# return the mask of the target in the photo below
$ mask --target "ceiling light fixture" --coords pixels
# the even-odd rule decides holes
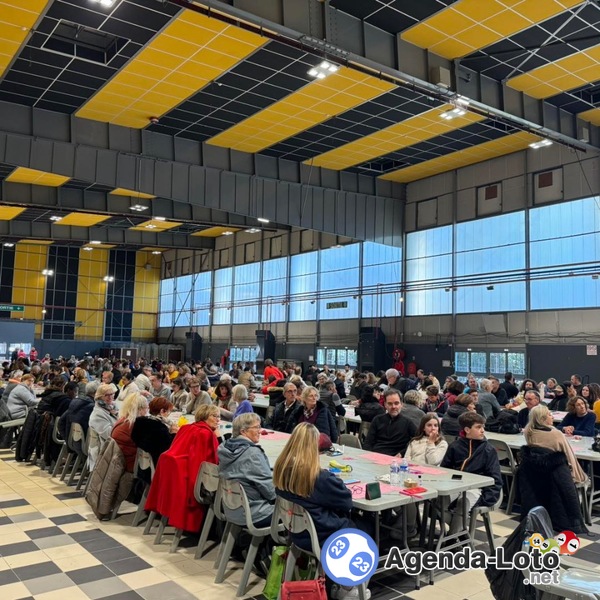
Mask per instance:
[[[226,231],[222,232],[222,235],[226,236],[233,235],[233,232],[228,230],[229,231]]]
[[[157,226],[153,224],[149,224],[144,227],[148,229],[153,229],[157,228]]]
[[[454,108],[444,112],[440,114],[440,118],[447,120],[451,120],[458,117],[463,116],[467,113],[466,109],[459,106],[454,107]]]
[[[251,228],[247,230],[246,229],[246,233],[257,233],[261,231],[259,228]]]
[[[50,217],[50,220],[56,222],[61,221],[63,217],[54,215]]]
[[[102,279],[106,282],[113,282],[114,280],[114,276],[111,276],[107,275]]]
[[[160,251],[152,251],[152,254],[155,255],[160,255],[163,253]]]
[[[14,247],[14,243],[7,242],[3,244],[3,246],[9,248]]]
[[[89,242],[89,244],[94,245],[100,245],[101,243],[102,242],[97,240],[93,240]]]
[[[116,0],[90,0],[94,3],[99,4],[106,7],[112,7]]]
[[[43,269],[42,272],[43,275],[48,276],[52,276],[54,275],[54,271],[50,269]]]
[[[161,216],[154,216],[153,219],[157,221],[166,221],[166,218]]]
[[[529,147],[533,149],[538,149],[549,146],[553,144],[553,141],[549,139],[545,138],[536,142],[531,143],[530,142]]]
[[[264,218],[257,218],[258,221],[264,223],[269,223],[270,221],[268,219]]]
[[[322,61],[318,66],[311,68],[308,72],[308,76],[314,77],[318,79],[323,79],[329,75],[334,73],[340,70],[338,66],[327,61]]]
[[[84,251],[92,251],[93,249],[93,248],[89,246],[86,246],[81,249]]]
[[[142,212],[148,209],[150,207],[139,204],[136,204],[132,206],[131,205],[130,210],[138,212]]]
[[[47,310],[46,309],[42,309],[42,314],[46,314],[47,312]]]

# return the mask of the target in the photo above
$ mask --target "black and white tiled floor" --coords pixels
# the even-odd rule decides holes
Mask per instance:
[[[143,526],[131,528],[132,513],[124,514],[113,521],[98,522],[80,494],[36,467],[14,461],[10,452],[0,450],[0,600],[183,600],[217,597],[221,600],[234,600],[242,566],[230,563],[231,569],[224,584],[215,584],[213,566],[216,548],[199,560],[194,560],[195,540],[184,538],[182,545],[175,554],[169,554],[170,536],[166,536],[161,545],[153,545],[153,536],[143,536]],[[494,600],[482,571],[472,571],[453,575],[446,574],[436,578],[435,585],[414,590],[414,580],[397,574],[371,581],[372,600],[463,600]],[[589,561],[587,565],[600,570],[600,535],[591,539],[585,540],[576,558]],[[493,513],[494,531],[500,542],[513,531],[516,523],[501,512]],[[259,597],[265,581],[252,574],[248,597]],[[600,534],[600,518],[596,518],[591,531]],[[482,541],[486,538],[482,530],[475,535]]]

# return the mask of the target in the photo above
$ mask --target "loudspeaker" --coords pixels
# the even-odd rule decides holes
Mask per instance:
[[[255,330],[257,342],[256,350],[257,350],[255,365],[257,372],[261,372],[264,367],[264,361],[267,359],[275,360],[275,352],[276,342],[274,336],[270,330]]]
[[[376,372],[387,367],[385,335],[381,329],[377,327],[369,328],[360,328],[359,346],[358,351],[358,361],[361,370],[368,370],[372,372]]]
[[[185,350],[185,361],[200,360],[202,355],[202,346],[203,340],[201,336],[196,332],[185,332],[186,339]]]

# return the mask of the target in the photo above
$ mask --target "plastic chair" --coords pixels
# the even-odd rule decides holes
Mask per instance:
[[[359,437],[352,434],[341,434],[338,441],[338,445],[342,445],[354,448],[362,449],[362,445]]]
[[[321,550],[315,526],[311,516],[303,507],[283,498],[278,496],[275,505],[270,531],[271,536],[277,545],[290,545],[285,567],[283,581],[290,581],[294,575],[294,569],[299,557],[304,554],[316,560],[319,570],[321,570],[320,560]],[[310,541],[311,549],[307,550],[299,547],[281,536],[280,523],[285,531],[296,534],[307,531]],[[363,583],[358,587],[360,600],[365,600],[367,584]]]
[[[365,421],[361,421],[361,422],[358,435],[360,439],[364,441],[366,438],[368,434],[371,424],[370,422]]]
[[[53,441],[58,444],[61,444],[61,449],[59,454],[57,458],[51,471],[51,476],[55,476],[57,475],[63,460],[66,460],[69,450],[65,440],[62,439],[58,431],[58,426],[60,418],[55,418],[55,419],[52,437]]]
[[[228,480],[221,478],[219,486],[221,491],[221,499],[222,505],[230,510],[242,509],[246,522],[245,527],[232,523],[225,516],[226,524],[225,531],[223,536],[224,544],[219,561],[215,583],[222,583],[225,578],[225,571],[236,540],[241,532],[245,529],[252,536],[239,585],[235,596],[239,597],[245,594],[250,573],[261,541],[270,534],[271,527],[256,528],[252,521],[252,516],[249,503],[243,486],[237,480]]]
[[[484,524],[491,554],[495,552],[495,542],[490,515],[491,512],[499,508],[503,500],[503,493],[500,489],[500,494],[498,499],[494,505],[490,507],[475,507],[471,512],[469,528],[469,534],[471,541],[471,546],[474,550],[474,536],[477,523],[477,519],[481,516]]]
[[[194,496],[199,503],[203,503],[202,489],[212,495],[212,501],[208,506],[204,520],[200,537],[194,558],[198,559],[202,557],[209,533],[215,517],[215,503],[221,500],[216,498],[216,494],[219,487],[219,479],[218,466],[212,463],[207,462],[203,462],[199,471],[194,490]]]
[[[507,443],[503,441],[488,439],[488,443],[496,450],[500,466],[501,474],[508,479],[510,478],[508,499],[506,509],[506,514],[511,515],[513,507],[516,489],[516,473],[518,465],[514,455]],[[502,461],[508,461],[508,464],[502,464]]]
[[[153,478],[155,470],[154,464],[151,455],[138,447],[133,471],[134,477],[140,479],[140,472],[150,469],[151,479]],[[134,527],[138,526],[144,514],[144,507],[150,488],[150,484],[146,482],[143,493],[134,516],[132,523]]]
[[[61,474],[60,480],[64,481],[67,475],[71,476],[79,468],[80,462],[78,450],[81,446],[86,437],[80,424],[72,423],[67,439],[67,443],[68,453]],[[70,470],[72,459],[75,459],[75,463]]]
[[[79,468],[81,466],[81,472],[79,480],[77,484],[78,491],[89,472],[88,459],[88,447],[93,431],[90,427],[86,436],[81,425],[76,423],[72,423],[71,428],[72,433],[70,447],[76,454],[76,459],[70,474],[67,485],[71,485],[73,482]]]

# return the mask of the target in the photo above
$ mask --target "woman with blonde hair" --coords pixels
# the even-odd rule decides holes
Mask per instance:
[[[138,416],[146,416],[148,412],[148,403],[145,397],[138,392],[134,392],[127,395],[123,401],[119,413],[119,418],[112,429],[111,436],[117,443],[122,451],[126,461],[126,472],[133,472],[137,451],[137,446],[131,437],[131,433],[134,423]]]

